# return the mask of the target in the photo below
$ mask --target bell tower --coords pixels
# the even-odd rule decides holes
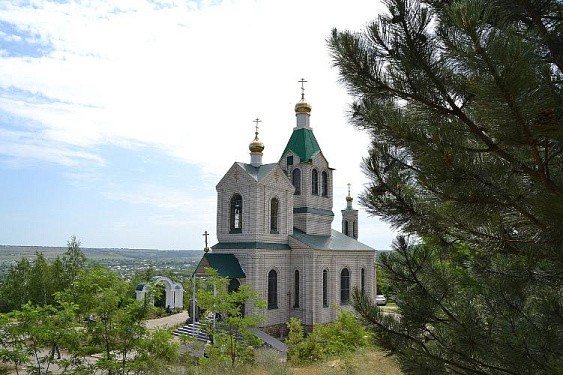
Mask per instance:
[[[345,210],[341,210],[342,216],[342,233],[357,240],[358,238],[358,210],[352,208],[352,203],[353,199],[350,193],[350,184],[348,184],[348,194],[346,197],[347,206]]]
[[[285,172],[295,189],[293,197],[293,224],[295,228],[307,234],[331,236],[331,224],[334,217],[332,210],[333,203],[332,190],[332,175],[333,169],[329,167],[328,162],[324,156],[313,132],[310,122],[310,118],[312,107],[306,100],[304,94],[304,86],[305,80],[301,78],[301,98],[295,106],[296,125],[279,161],[280,168]]]

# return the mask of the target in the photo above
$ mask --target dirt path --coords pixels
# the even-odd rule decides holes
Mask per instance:
[[[186,320],[188,319],[189,315],[187,311],[182,311],[182,312],[168,316],[156,319],[146,320],[146,327],[150,329],[159,328],[169,328],[174,327],[185,324]]]

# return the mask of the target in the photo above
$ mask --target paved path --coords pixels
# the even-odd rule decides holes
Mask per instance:
[[[253,327],[252,327],[248,329],[256,336],[261,339],[267,344],[273,348],[283,353],[287,352],[287,345],[276,338],[271,336],[257,328]]]
[[[146,320],[146,327],[150,329],[157,328],[168,328],[175,327],[180,325],[184,325],[189,316],[188,311],[182,311],[182,312],[168,316],[156,319]]]

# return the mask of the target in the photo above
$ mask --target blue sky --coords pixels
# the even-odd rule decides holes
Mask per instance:
[[[75,234],[85,247],[112,247],[178,249],[201,249],[203,231],[216,232],[216,184],[234,161],[249,162],[248,145],[253,138],[255,117],[261,118],[260,138],[265,144],[264,163],[275,162],[279,158],[295,124],[294,105],[300,98],[299,78],[307,78],[306,97],[313,107],[311,124],[324,154],[334,171],[334,229],[340,229],[340,210],[345,207],[346,183],[352,183],[352,195],[358,195],[366,181],[358,166],[368,147],[369,139],[346,122],[346,109],[351,100],[339,82],[325,43],[332,27],[359,30],[379,13],[380,3],[370,0],[328,1],[298,0],[276,1],[132,1],[0,1],[0,244],[62,246]],[[360,241],[379,249],[388,249],[394,234],[386,225],[360,211]]]

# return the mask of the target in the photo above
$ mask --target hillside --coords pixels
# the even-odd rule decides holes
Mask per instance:
[[[146,249],[110,248],[81,248],[88,258],[94,261],[103,260],[145,260],[149,261],[153,260],[164,261],[184,261],[188,259],[201,257],[204,251],[198,250],[168,250]],[[36,253],[42,253],[46,259],[53,259],[63,254],[68,249],[64,247],[26,246],[0,245],[0,262],[11,261],[17,261],[23,257],[30,258],[34,258]]]

